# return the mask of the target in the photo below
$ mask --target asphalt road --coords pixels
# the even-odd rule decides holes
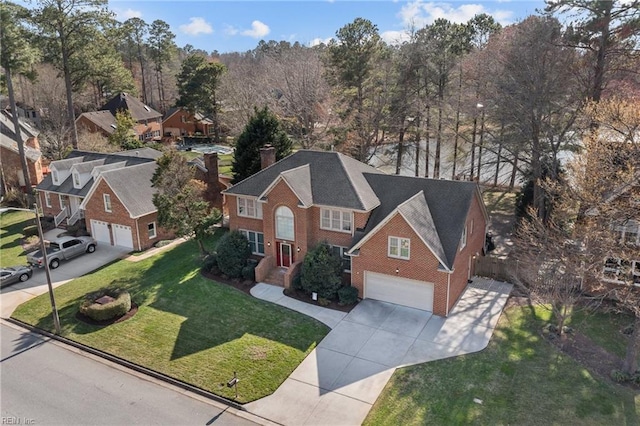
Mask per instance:
[[[0,364],[0,424],[39,425],[61,424],[66,425],[225,425],[254,425],[255,423],[237,415],[246,416],[222,405],[197,396],[189,396],[185,392],[127,372],[72,349],[67,348],[42,336],[17,329],[10,325],[0,324],[1,355]]]

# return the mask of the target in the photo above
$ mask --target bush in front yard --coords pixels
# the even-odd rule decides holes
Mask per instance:
[[[348,305],[356,303],[358,298],[358,290],[354,287],[350,286],[346,286],[338,289],[339,305]]]
[[[342,285],[342,281],[341,277],[342,271],[342,260],[333,254],[331,250],[327,244],[320,244],[308,252],[304,259],[302,267],[301,280],[302,288],[309,293],[316,292],[320,297],[331,300],[336,298],[338,291]]]
[[[104,321],[119,317],[127,313],[131,308],[131,298],[129,292],[125,290],[116,288],[112,289],[106,288],[87,294],[79,309],[81,313],[96,321]],[[96,303],[96,300],[106,295],[115,299],[113,301],[103,304]]]
[[[208,255],[204,258],[203,265],[203,271],[211,273],[215,275],[219,275],[220,274],[220,270],[218,267],[218,260],[217,255],[216,253],[212,253]]]
[[[242,268],[242,278],[246,280],[255,281],[255,266],[251,265],[248,265]]]
[[[247,264],[247,260],[251,253],[248,239],[238,231],[231,231],[221,237],[217,246],[217,258],[218,266],[221,272],[226,275],[233,278],[238,278],[242,276],[242,270]]]

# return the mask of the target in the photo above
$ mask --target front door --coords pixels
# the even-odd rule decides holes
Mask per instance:
[[[292,248],[290,244],[284,243],[276,242],[277,256],[278,266],[283,267],[289,267],[293,261],[292,256]]]

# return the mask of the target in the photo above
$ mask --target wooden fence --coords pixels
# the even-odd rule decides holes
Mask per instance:
[[[519,265],[517,260],[508,259],[486,256],[478,256],[475,260],[475,265],[474,273],[475,275],[485,277],[507,282],[511,282],[513,278],[518,276],[519,270]]]

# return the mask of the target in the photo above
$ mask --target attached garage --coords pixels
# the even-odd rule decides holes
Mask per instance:
[[[112,227],[114,235],[114,245],[128,248],[132,249],[134,248],[133,243],[133,238],[131,230],[131,227],[115,224],[113,224]]]
[[[92,219],[91,222],[91,232],[94,239],[100,243],[105,243],[111,246],[110,230],[107,222],[100,221]]]
[[[364,282],[364,297],[392,303],[433,312],[434,287],[433,283],[424,282],[366,271]]]

